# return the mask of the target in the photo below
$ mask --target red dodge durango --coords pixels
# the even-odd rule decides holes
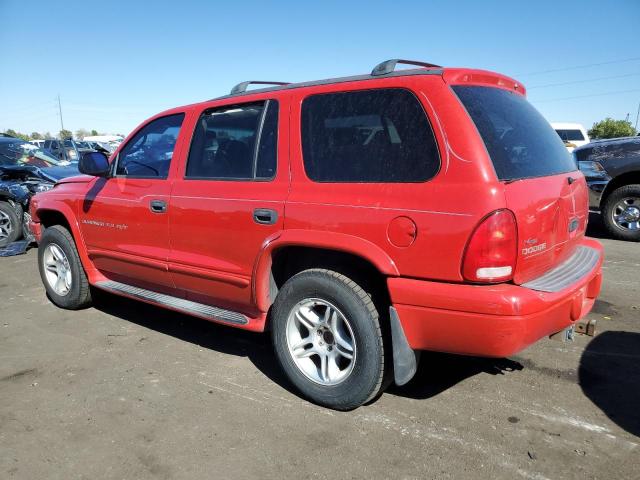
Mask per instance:
[[[81,175],[59,181],[52,190],[36,195],[31,204],[32,228],[39,242],[38,262],[43,284],[53,304],[74,310],[91,304],[92,289],[104,290],[231,326],[271,334],[277,358],[288,378],[307,399],[340,410],[352,409],[376,397],[392,381],[403,385],[414,375],[421,350],[494,357],[509,356],[544,337],[569,329],[590,311],[601,285],[602,246],[584,235],[588,218],[588,192],[584,177],[547,121],[527,102],[525,86],[511,78],[489,71],[442,67],[426,63],[395,59],[376,65],[371,74],[295,84],[279,82],[242,82],[227,96],[162,112],[141,124],[109,158],[91,151],[80,158]],[[410,69],[396,70],[397,63],[413,65]]]

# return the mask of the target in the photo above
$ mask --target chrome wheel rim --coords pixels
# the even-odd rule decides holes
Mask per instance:
[[[356,358],[357,351],[354,334],[347,318],[337,307],[322,299],[313,298],[303,300],[294,306],[287,319],[286,332],[288,351],[296,367],[309,379],[318,384],[326,386],[340,384],[352,373]]]
[[[61,247],[54,243],[46,245],[42,259],[46,281],[56,294],[63,296],[67,295],[71,289],[72,283],[72,274],[68,259]]]
[[[636,231],[640,230],[640,198],[636,197],[626,197],[616,203],[612,211],[612,219],[616,226],[622,229],[632,231]]]
[[[13,230],[13,226],[10,217],[4,212],[0,210],[0,239],[8,239]]]

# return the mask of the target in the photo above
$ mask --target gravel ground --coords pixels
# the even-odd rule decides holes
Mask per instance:
[[[37,270],[35,249],[19,257],[0,258],[0,438],[0,478],[40,479],[103,478],[405,478],[542,479],[640,478],[640,245],[604,239],[606,254],[604,290],[590,317],[598,320],[599,334],[594,338],[580,336],[571,344],[543,340],[511,359],[491,360],[425,353],[418,373],[408,386],[392,388],[372,404],[347,413],[334,412],[313,405],[299,398],[278,370],[268,337],[224,327],[113,296],[101,295],[95,308],[74,312],[57,309],[46,299]],[[589,234],[602,237],[595,218]]]

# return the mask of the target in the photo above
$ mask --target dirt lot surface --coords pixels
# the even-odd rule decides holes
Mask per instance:
[[[599,334],[594,338],[580,336],[571,345],[544,340],[511,359],[493,360],[424,354],[418,375],[404,388],[392,388],[374,403],[345,414],[323,409],[298,398],[278,370],[267,336],[238,331],[105,294],[94,308],[76,312],[60,310],[47,301],[38,275],[35,249],[22,256],[0,259],[0,478],[42,479],[251,478],[358,478],[553,479],[640,478],[640,245],[603,239],[607,255],[603,293],[590,317],[598,319]]]

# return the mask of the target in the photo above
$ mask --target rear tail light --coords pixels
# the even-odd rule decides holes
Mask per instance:
[[[463,261],[462,272],[463,276],[466,280],[474,282],[493,283],[507,281],[513,277],[517,256],[517,230],[515,217],[510,210],[498,210],[485,217],[481,223],[475,229],[467,245]]]

